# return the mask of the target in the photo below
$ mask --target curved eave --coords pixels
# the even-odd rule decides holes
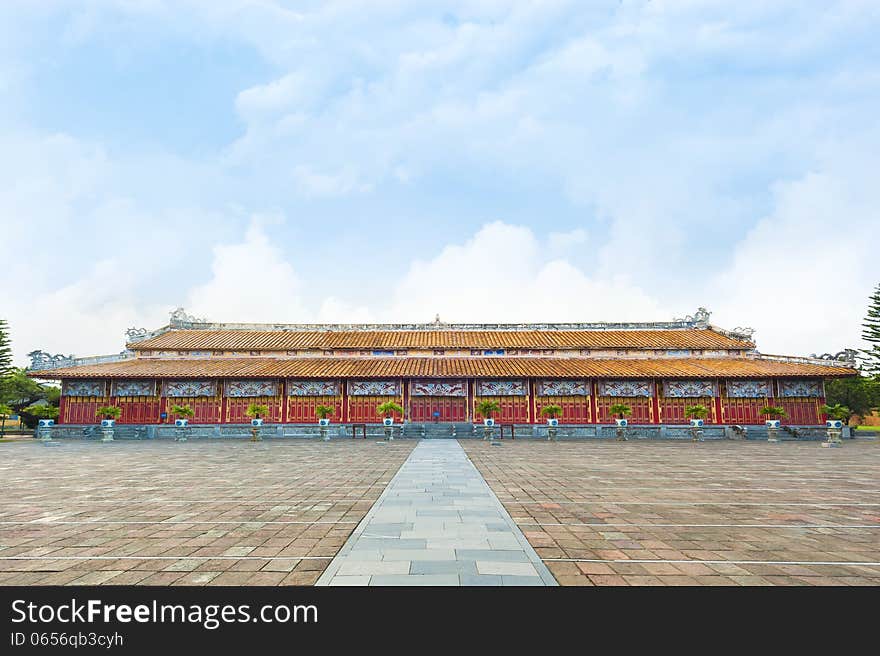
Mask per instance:
[[[81,378],[285,378],[321,379],[336,378],[459,378],[482,377],[512,378],[533,377],[560,378],[682,378],[843,377],[859,375],[857,370],[847,367],[754,358],[718,358],[609,359],[520,357],[446,358],[265,358],[254,357],[237,359],[138,359],[49,370],[27,372],[30,377],[46,379]]]

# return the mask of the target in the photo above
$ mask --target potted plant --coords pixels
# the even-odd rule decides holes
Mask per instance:
[[[691,426],[697,428],[704,426],[704,421],[710,413],[710,409],[703,405],[699,404],[698,405],[690,406],[685,409],[685,416],[689,418]]]
[[[318,405],[315,409],[315,413],[319,420],[319,426],[328,426],[330,422],[329,416],[334,413],[334,408],[330,406],[322,405]]]
[[[96,416],[101,419],[101,424],[102,428],[111,428],[115,425],[115,421],[121,414],[121,409],[117,406],[105,406],[97,409]]]
[[[615,420],[618,427],[625,427],[628,425],[628,421],[625,417],[632,414],[632,410],[629,405],[622,403],[610,405],[609,412],[612,416],[617,415]]]
[[[553,427],[558,426],[558,417],[562,415],[563,411],[562,407],[558,405],[552,404],[543,407],[540,413],[543,416],[547,417],[547,421],[548,425]]]
[[[766,406],[761,409],[760,413],[769,418],[764,422],[769,428],[778,429],[780,426],[780,419],[786,417],[787,414],[784,408],[776,406]]]
[[[630,406],[624,403],[617,403],[610,406],[609,411],[612,416],[617,415],[615,421],[617,426],[616,431],[616,436],[619,441],[627,441],[626,432],[628,421],[625,417],[631,414],[632,410]]]
[[[398,413],[402,414],[405,410],[400,405],[392,401],[387,401],[377,406],[377,411],[378,415],[383,417],[383,424],[386,426],[392,426],[394,421],[392,413]]]
[[[702,441],[702,428],[704,425],[704,421],[710,413],[710,409],[701,404],[690,406],[685,409],[685,416],[690,418],[690,423],[693,441]]]
[[[492,400],[482,400],[476,407],[477,412],[484,417],[484,426],[491,427],[495,425],[495,421],[492,415],[501,410],[500,404],[496,401]]]
[[[852,411],[847,407],[838,403],[830,406],[826,404],[821,407],[821,412],[826,415],[826,428],[828,440],[822,446],[841,446],[841,440],[843,427],[847,425],[849,420],[852,415]]]
[[[251,423],[252,426],[257,427],[262,426],[263,422],[263,416],[269,414],[269,410],[268,406],[255,403],[250,403],[245,414],[252,418]]]
[[[826,415],[826,427],[837,429],[841,429],[847,425],[852,414],[851,409],[838,403],[833,405],[823,405],[819,410]]]
[[[768,442],[778,442],[778,431],[781,425],[780,419],[787,414],[784,408],[776,406],[766,406],[760,411],[763,416],[770,417],[765,422],[768,432]]]
[[[170,410],[172,414],[178,417],[175,421],[175,427],[182,428],[188,426],[189,417],[190,418],[194,416],[194,411],[187,405],[173,405]]]

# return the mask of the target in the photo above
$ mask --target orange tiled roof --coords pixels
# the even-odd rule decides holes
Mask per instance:
[[[400,357],[396,358],[243,358],[186,360],[132,359],[115,362],[58,369],[44,372],[30,372],[32,376],[56,379],[65,378],[189,378],[222,377],[257,378],[266,377],[319,378],[383,378],[406,377],[445,378],[476,377],[563,377],[645,378],[758,377],[789,376],[835,377],[856,375],[857,371],[847,367],[753,358],[702,359],[698,358],[633,359],[541,358],[522,357],[518,358],[417,358]]]
[[[277,351],[308,349],[369,349],[444,348],[485,349],[506,348],[563,349],[622,348],[656,349],[754,349],[752,342],[735,339],[709,329],[682,329],[678,330],[531,330],[527,331],[483,330],[270,331],[246,330],[172,330],[146,340],[130,344],[131,350],[211,350],[244,351],[254,350]]]

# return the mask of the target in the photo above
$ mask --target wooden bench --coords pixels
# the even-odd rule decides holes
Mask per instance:
[[[356,439],[356,434],[358,429],[362,429],[362,435],[363,439],[367,439],[367,423],[358,423],[356,424],[351,424],[352,434],[352,439]]]

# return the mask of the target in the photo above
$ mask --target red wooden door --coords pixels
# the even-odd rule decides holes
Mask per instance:
[[[334,413],[328,418],[333,422],[342,422],[342,401],[341,396],[288,396],[288,412],[287,421],[291,423],[317,423],[318,418],[315,412],[315,408],[320,405],[328,406],[334,408]]]
[[[583,424],[591,422],[590,411],[590,396],[541,396],[536,398],[536,408],[535,423],[545,423],[548,418],[540,414],[543,407],[550,405],[559,405],[562,409],[562,415],[558,417],[560,424]]]
[[[434,421],[447,422],[462,422],[466,420],[466,397],[447,397],[413,396],[410,400],[410,421],[417,422],[430,422]],[[436,411],[439,417],[433,416]]]

